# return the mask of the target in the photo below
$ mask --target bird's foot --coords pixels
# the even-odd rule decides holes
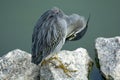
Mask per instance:
[[[71,77],[71,74],[69,73],[74,72],[78,71],[76,70],[69,70],[68,67],[70,64],[69,64],[66,66],[63,64],[61,60],[59,60],[57,55],[56,55],[51,59],[54,59],[58,61],[59,63],[59,65],[55,65],[55,68],[59,68],[63,70],[64,73],[69,77]]]
[[[46,60],[44,59],[41,64],[43,66],[45,64],[50,63],[54,65],[56,67],[54,68],[59,68],[63,70],[63,71],[68,77],[72,77],[70,73],[72,72],[76,72],[78,70],[69,70],[68,67],[70,64],[66,65],[63,64],[61,60],[59,60],[57,55],[57,54],[53,56],[55,57],[52,57]],[[59,63],[59,65],[56,64],[51,61],[53,60],[57,60]]]
[[[55,65],[56,64],[51,61],[55,59],[55,57],[50,57],[49,59],[45,59],[42,61],[41,66],[42,66],[48,63],[51,63]],[[55,54],[55,56],[56,56],[56,55]]]
[[[51,61],[55,59],[56,59],[57,55],[54,56],[56,57],[51,57],[48,59],[44,59],[41,64],[41,66],[42,66],[48,63],[52,63],[54,65],[56,64]]]

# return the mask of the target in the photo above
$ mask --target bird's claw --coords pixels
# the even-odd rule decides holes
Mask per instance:
[[[68,67],[71,63],[66,65],[66,66],[63,64],[61,60],[59,60],[57,55],[56,54],[53,58],[59,62],[59,65],[55,65],[55,68],[59,68],[62,69],[65,74],[69,77],[71,77],[71,73],[70,75],[71,72],[76,72],[78,70],[69,70]]]
[[[62,63],[60,63],[60,65],[54,67],[57,68],[61,68],[65,74],[69,77],[72,77],[70,73],[72,72],[76,72],[78,70],[70,70],[67,68],[69,65],[66,66]]]

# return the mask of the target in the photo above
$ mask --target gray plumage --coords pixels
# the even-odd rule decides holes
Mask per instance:
[[[41,16],[36,25],[33,32],[32,39],[32,62],[36,64],[39,64],[43,59],[47,57],[52,53],[54,52],[55,53],[61,49],[56,49],[57,45],[58,46],[62,48],[62,46],[64,43],[66,34],[67,26],[66,22],[64,21],[62,13],[58,8],[54,8],[52,9],[47,11]]]
[[[85,35],[86,32],[88,27],[88,24],[90,19],[90,14],[89,14],[88,20],[85,22],[84,17],[80,16],[77,15],[77,14],[72,15],[73,17],[72,19],[74,19],[75,18],[75,19],[78,19],[76,21],[74,20],[76,23],[74,23],[74,25],[73,25],[73,21],[71,21],[72,23],[69,23],[69,25],[68,28],[71,28],[71,25],[73,25],[75,29],[75,30],[73,30],[73,32],[70,32],[70,34],[67,36],[66,41],[75,41],[81,39]],[[70,18],[69,20],[71,20]],[[77,28],[77,26],[79,27]],[[75,16],[76,15],[76,17]],[[76,17],[78,17],[76,18]],[[76,25],[78,25],[76,26]],[[76,26],[76,27],[75,26]]]
[[[59,9],[55,7],[55,8],[52,9],[47,11],[41,16],[36,25],[34,28],[33,34],[32,37],[32,62],[38,65],[42,60],[46,58],[49,58],[54,55],[52,54],[58,53],[61,49],[65,42],[65,40],[76,40],[78,39],[75,39],[75,36],[73,37],[71,38],[72,34],[73,35],[76,35],[81,32],[80,30],[82,29],[82,31],[83,31],[86,25],[86,20],[85,22],[84,17],[82,17],[76,14],[74,14],[70,16],[65,15],[62,10]],[[79,36],[76,36],[77,37]]]

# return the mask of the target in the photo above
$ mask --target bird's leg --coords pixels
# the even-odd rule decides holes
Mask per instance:
[[[70,72],[76,72],[78,70],[69,70],[67,67],[71,64],[69,64],[66,66],[63,64],[61,60],[59,60],[57,54],[51,59],[54,59],[58,61],[59,63],[59,65],[55,65],[55,68],[61,68],[68,77],[71,77]]]

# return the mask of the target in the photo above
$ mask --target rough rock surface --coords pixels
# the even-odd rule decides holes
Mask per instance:
[[[92,61],[88,55],[87,51],[85,49],[81,48],[78,49],[74,51],[65,51],[65,50],[60,52],[59,54],[58,52],[58,56],[59,60],[61,60],[63,64],[67,66],[68,65],[67,69],[68,68],[70,70],[77,70],[76,72],[72,72],[70,73],[71,77],[69,77],[64,73],[62,69],[58,68],[54,68],[56,67],[50,63],[46,65],[48,66],[42,66],[41,69],[40,73],[41,75],[41,80],[88,80],[88,78],[90,67],[92,67]],[[55,60],[52,61],[56,63],[54,64],[57,64],[57,61]]]
[[[100,69],[103,74],[104,77],[109,80],[120,80],[120,37],[109,38],[105,38],[99,37],[101,38],[98,38],[97,37],[95,46],[97,51],[100,67]]]
[[[68,68],[70,70],[77,70],[77,72],[73,72],[69,73],[71,77],[69,77],[65,74],[61,68],[55,68],[55,65],[51,64],[51,63],[45,64],[40,68],[40,66],[36,66],[36,65],[31,63],[31,54],[28,53],[20,50],[18,49],[12,51],[2,57],[0,57],[0,80],[88,80],[89,71],[91,66],[92,61],[88,55],[87,51],[85,49],[81,48],[78,49],[74,51],[65,51],[65,50],[58,53],[58,59],[61,60],[64,65],[68,65],[67,69]],[[56,60],[52,60],[52,63],[54,63],[57,65],[59,65],[58,61]]]
[[[14,50],[8,53],[2,57],[0,57],[0,80],[36,80],[37,76],[38,76],[39,70],[38,66],[35,65],[31,63],[31,55],[26,52],[22,51],[18,49],[17,49],[15,50]],[[35,72],[34,73],[34,74],[31,73]]]

